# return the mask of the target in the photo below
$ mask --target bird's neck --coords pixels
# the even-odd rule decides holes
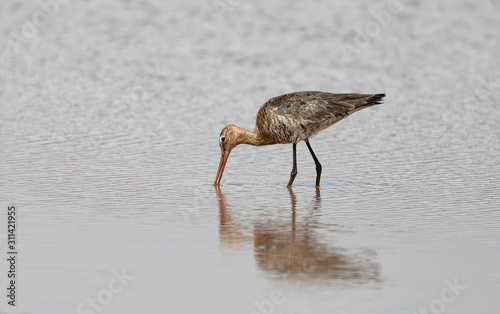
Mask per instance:
[[[255,146],[267,145],[266,141],[255,132],[250,131],[242,128],[238,128],[240,129],[238,133],[239,140],[240,144],[247,144]]]

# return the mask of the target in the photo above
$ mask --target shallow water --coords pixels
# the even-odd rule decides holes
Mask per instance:
[[[8,306],[6,297],[0,297],[0,313],[426,313],[499,313],[500,284],[500,215],[499,211],[500,147],[500,71],[495,53],[499,50],[497,4],[491,1],[423,3],[419,1],[402,1],[404,10],[396,14],[360,51],[346,59],[342,46],[353,45],[356,32],[375,20],[369,12],[386,9],[388,3],[363,1],[353,5],[341,1],[297,3],[274,1],[264,3],[235,2],[223,13],[212,3],[184,2],[153,3],[77,1],[62,5],[33,38],[13,49],[6,38],[0,61],[1,139],[0,161],[2,206],[16,206],[18,227],[17,307]],[[359,112],[312,138],[310,142],[323,166],[321,188],[314,188],[315,166],[303,142],[298,145],[298,175],[292,189],[286,189],[292,158],[292,145],[262,147],[238,146],[231,154],[219,189],[212,186],[219,160],[218,133],[229,122],[251,129],[259,106],[271,97],[296,90],[322,90],[336,92],[387,92],[385,103]],[[24,22],[42,9],[37,3],[1,4],[1,33],[20,32]],[[0,284],[7,288],[6,228],[0,230],[2,249]],[[5,222],[6,210],[0,217]]]

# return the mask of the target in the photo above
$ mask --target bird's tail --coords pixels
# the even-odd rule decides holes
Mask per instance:
[[[381,104],[382,100],[385,96],[385,94],[371,94],[367,95],[361,95],[364,96],[355,105],[355,109],[352,110],[348,113],[351,114],[362,109],[375,105]]]
[[[382,99],[387,95],[383,94],[376,94],[371,97],[370,97],[368,101],[370,104],[371,105],[375,105],[380,104],[382,103]]]

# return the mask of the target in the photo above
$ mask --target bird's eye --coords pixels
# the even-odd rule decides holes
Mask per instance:
[[[225,141],[225,137],[221,137],[220,139],[222,143],[223,142]]]

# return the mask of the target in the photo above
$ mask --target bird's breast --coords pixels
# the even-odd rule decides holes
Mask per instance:
[[[274,115],[276,116],[268,116],[258,127],[258,131],[261,137],[269,139],[273,143],[295,143],[299,141],[307,138],[304,125],[301,125],[300,122],[290,118]]]
[[[272,119],[266,120],[266,123],[260,126],[259,132],[263,137],[271,139],[273,143],[296,143],[300,141],[305,140],[325,129],[334,124],[343,118],[334,116],[322,121],[312,121],[290,118],[281,116],[277,116]]]

